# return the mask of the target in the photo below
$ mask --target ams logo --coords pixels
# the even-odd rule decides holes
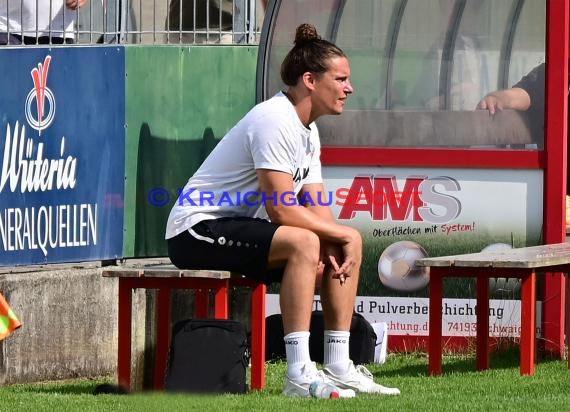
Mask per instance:
[[[341,189],[337,191],[337,197],[341,199],[341,210],[338,216],[338,220],[350,220],[355,218],[358,213],[366,213],[375,221],[381,221],[386,220],[390,217],[393,221],[405,221],[426,222],[434,224],[440,224],[448,222],[458,217],[461,212],[462,206],[460,200],[451,194],[460,192],[461,188],[456,179],[444,176],[430,178],[426,176],[411,176],[406,179],[402,187],[399,186],[395,176],[357,176],[353,179],[350,189]]]

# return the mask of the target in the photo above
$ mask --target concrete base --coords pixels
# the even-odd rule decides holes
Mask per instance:
[[[117,288],[117,279],[101,277],[99,263],[89,263],[11,268],[0,268],[0,290],[22,323],[22,327],[0,343],[0,385],[85,377],[116,376],[117,358]],[[133,390],[152,388],[154,356],[154,324],[155,290],[135,290],[133,297],[133,313],[132,376]],[[189,291],[180,291],[172,294],[172,322],[193,317],[193,293]],[[230,317],[244,322],[249,328],[250,298],[249,291],[235,290],[230,297]],[[145,259],[123,263],[134,266],[162,263],[163,259]]]
[[[116,363],[117,318],[116,283],[101,278],[96,265],[73,267],[69,265],[49,267],[7,269],[0,276],[0,289],[22,323],[22,327],[0,343],[0,384],[31,382],[44,380],[107,375],[113,373]]]

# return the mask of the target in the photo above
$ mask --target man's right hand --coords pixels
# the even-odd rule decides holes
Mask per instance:
[[[333,277],[339,279],[343,283],[346,278],[351,276],[354,269],[355,265],[359,265],[362,259],[362,238],[360,234],[357,230],[347,226],[343,226],[346,232],[346,241],[341,245],[343,256],[343,262],[337,262],[335,257],[332,254],[327,257],[329,260],[334,270]]]

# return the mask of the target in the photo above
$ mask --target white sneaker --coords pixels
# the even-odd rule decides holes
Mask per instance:
[[[400,395],[400,390],[396,388],[391,388],[383,386],[374,382],[372,373],[367,368],[362,365],[355,366],[351,360],[349,368],[347,373],[343,375],[337,375],[326,368],[323,371],[332,382],[335,385],[343,389],[351,389],[357,392],[366,393],[372,393],[390,395]]]
[[[303,373],[299,378],[293,379],[286,377],[283,393],[285,396],[298,397],[311,397],[309,390],[311,383],[318,381],[331,384],[336,386],[322,371],[317,369],[315,362],[303,366]],[[340,398],[351,398],[356,396],[355,391],[349,388],[348,389],[338,388],[338,394]]]

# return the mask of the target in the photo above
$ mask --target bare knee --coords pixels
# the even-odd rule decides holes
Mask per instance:
[[[313,232],[306,229],[286,226],[282,226],[276,232],[271,245],[269,258],[270,262],[280,262],[295,263],[305,265],[313,265],[316,271],[319,262],[320,240],[318,236]]]
[[[316,271],[319,262],[320,248],[320,238],[314,233],[305,229],[299,229],[296,234],[292,248],[292,253],[289,259],[301,258],[313,263]]]

